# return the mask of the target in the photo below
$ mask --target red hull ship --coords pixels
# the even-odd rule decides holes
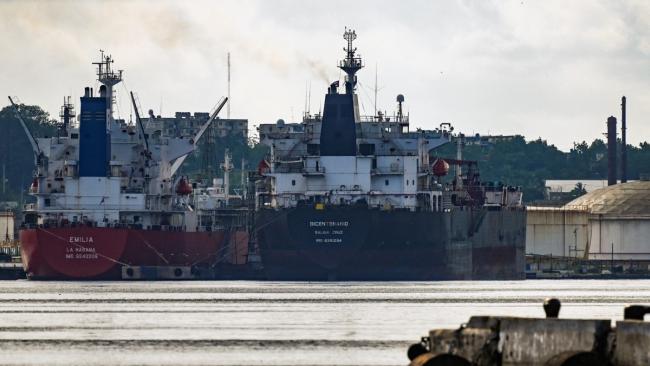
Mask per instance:
[[[77,228],[47,228],[23,229],[20,234],[23,265],[29,279],[111,280],[129,278],[129,268],[136,267],[171,267],[171,278],[193,278],[208,274],[214,265],[219,263],[244,264],[247,253],[248,233],[242,230],[231,232],[224,231],[191,233],[176,231],[159,231],[132,229],[81,227]]]
[[[242,220],[246,211],[210,204],[214,197],[195,191],[188,179],[177,174],[186,157],[195,150],[197,143],[227,101],[224,97],[200,128],[189,136],[168,136],[151,112],[148,121],[141,121],[135,97],[131,94],[137,124],[132,124],[113,117],[113,86],[121,81],[123,72],[111,70],[112,59],[102,53],[102,60],[96,63],[98,80],[102,84],[97,95],[88,87],[80,101],[81,110],[77,120],[69,98],[63,105],[58,135],[51,138],[33,138],[21,116],[19,106],[13,105],[33,148],[36,168],[30,191],[37,201],[27,206],[20,236],[22,261],[28,277],[34,279],[172,279],[211,278],[217,268],[246,263],[248,235]]]

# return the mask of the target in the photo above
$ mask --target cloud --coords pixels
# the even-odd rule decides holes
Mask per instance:
[[[343,55],[343,27],[355,27],[359,36],[355,42],[368,67],[360,72],[360,98],[367,112],[372,101],[363,86],[374,84],[374,65],[378,63],[380,86],[378,106],[392,112],[395,94],[404,93],[414,126],[432,128],[447,120],[466,133],[520,133],[532,138],[540,136],[567,150],[573,141],[601,138],[606,117],[618,113],[620,95],[628,95],[630,134],[634,143],[649,139],[650,127],[641,122],[650,112],[650,2],[640,0],[622,2],[596,1],[456,1],[448,2],[412,1],[406,5],[392,1],[327,2],[265,1],[56,1],[0,1],[0,68],[0,93],[18,95],[26,102],[42,105],[55,115],[62,95],[77,95],[94,79],[91,64],[101,47],[114,55],[117,67],[125,69],[125,84],[117,89],[122,115],[129,109],[124,86],[138,91],[144,108],[158,110],[162,98],[165,112],[208,110],[219,96],[226,93],[226,52],[232,52],[232,116],[249,118],[253,124],[301,116],[305,82],[313,81],[312,106],[320,104],[327,84],[341,75],[335,64]]]

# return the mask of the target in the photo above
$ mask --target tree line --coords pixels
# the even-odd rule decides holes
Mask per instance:
[[[463,151],[463,159],[478,161],[479,170],[483,181],[498,181],[510,185],[522,187],[525,201],[529,202],[544,199],[544,180],[562,179],[573,180],[607,179],[607,145],[602,139],[596,139],[590,143],[585,141],[574,143],[572,148],[567,152],[560,151],[557,147],[542,139],[528,141],[522,136],[515,136],[511,139],[489,144],[464,146]],[[628,145],[628,180],[639,179],[640,175],[650,173],[650,143],[644,142],[636,146]],[[455,157],[456,151],[456,144],[447,144],[433,153],[442,157]],[[621,143],[619,139],[617,149],[620,160]],[[576,187],[576,192],[583,191],[583,187]],[[618,166],[620,172],[620,162]]]

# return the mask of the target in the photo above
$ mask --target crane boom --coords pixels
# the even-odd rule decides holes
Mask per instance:
[[[13,100],[11,96],[8,96],[9,100],[14,109],[16,116],[20,122],[22,127],[24,130],[32,147],[34,154],[35,163],[39,162],[38,161],[38,157],[42,153],[38,144],[36,140],[28,128],[21,114],[17,105]]]
[[[228,100],[227,96],[222,98],[218,103],[216,107],[212,113],[210,117],[202,126],[192,140],[195,147],[199,140],[205,132],[209,128],[211,124],[217,117],[219,113],[222,109]],[[189,154],[180,157],[175,160],[170,169],[171,175],[175,174]]]
[[[131,99],[136,117],[137,122],[144,141],[145,147],[147,154],[149,153],[149,149],[148,140],[146,136],[143,124],[141,120],[138,108],[135,99],[133,92],[131,91],[130,93]]]

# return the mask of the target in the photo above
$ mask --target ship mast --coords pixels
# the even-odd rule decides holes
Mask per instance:
[[[99,62],[95,62],[92,64],[97,65],[97,80],[103,85],[100,88],[100,96],[105,96],[107,100],[107,120],[113,120],[113,105],[114,101],[113,96],[113,86],[122,81],[122,76],[123,70],[117,70],[117,72],[113,70],[111,65],[114,61],[110,55],[105,55],[104,51],[100,49],[101,59]]]
[[[234,167],[231,161],[232,159],[229,149],[225,149],[224,159],[224,163],[222,163],[221,167],[224,172],[224,177],[223,181],[224,187],[224,194],[226,206],[229,204],[230,179],[230,173]]]
[[[338,67],[346,73],[345,84],[346,90],[346,94],[354,94],[357,82],[356,74],[363,66],[361,57],[355,54],[357,48],[353,48],[352,42],[357,38],[356,32],[353,30],[345,28],[345,31],[343,37],[347,42],[347,46],[343,49],[346,53],[345,59],[341,60]]]

